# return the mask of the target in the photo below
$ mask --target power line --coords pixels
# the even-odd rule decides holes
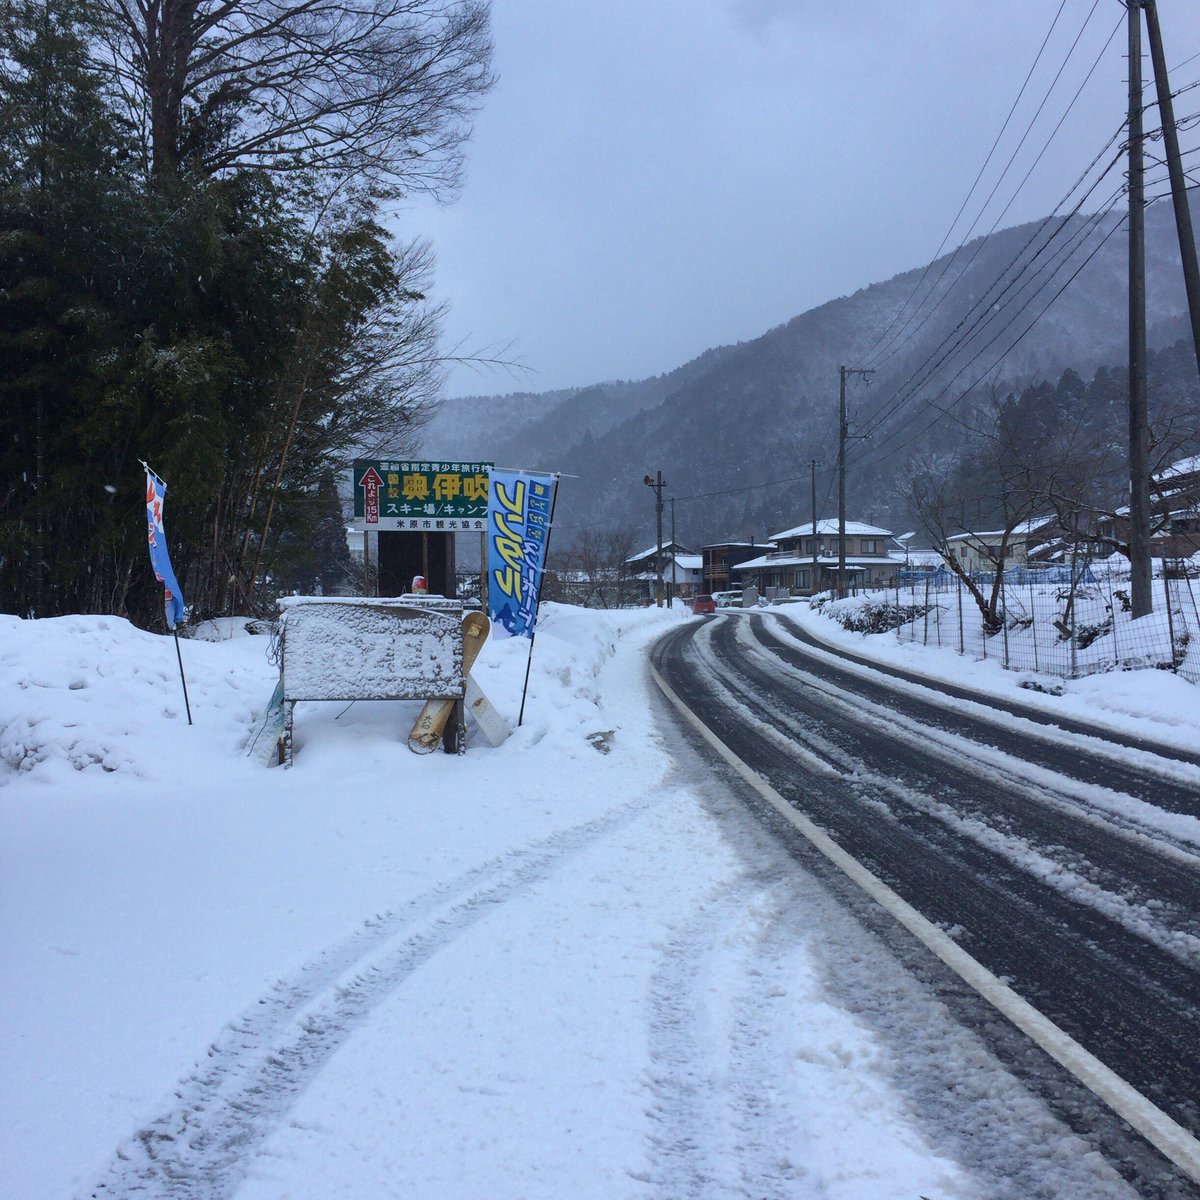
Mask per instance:
[[[1028,298],[1027,303],[1039,295],[1057,278],[1066,262],[1075,251],[1109,214],[1124,190],[1122,186],[1117,192],[1108,206],[1087,219],[1081,229],[1071,238],[1075,245],[1068,243],[1064,251],[1058,253],[1059,262],[1056,266],[1052,261],[1045,266],[1052,268],[1052,272]],[[946,395],[960,376],[966,371],[1015,324],[1022,312],[1018,309],[1005,325],[995,332],[992,336],[951,378],[935,396],[932,400],[927,398],[923,403],[927,407],[936,407],[943,415],[954,416],[948,409],[940,407],[935,401]],[[1037,318],[1022,334],[982,375],[971,384],[968,391],[978,385],[986,375],[999,366],[1008,352],[1015,347],[1046,310],[1044,308]],[[915,413],[898,427],[902,429],[919,417],[919,413]],[[1093,257],[1095,249],[1083,263],[1080,269]],[[910,400],[914,398],[914,392],[903,400]],[[895,412],[900,406],[895,404],[891,411]],[[1111,229],[1101,243],[1111,236]],[[1070,277],[1074,280],[1077,271]],[[1055,294],[1056,299],[1063,289]],[[1039,273],[1044,273],[1045,267]],[[928,378],[921,382],[928,382]],[[1113,228],[1119,228],[1119,224]]]
[[[1122,21],[1118,21],[1053,129],[1024,176],[986,233],[976,244],[971,255],[957,277],[925,313],[918,324],[898,343],[891,346],[883,356],[873,361],[877,368],[893,357],[919,333],[952,293],[981,252],[989,236],[994,233],[1048,150],[1094,74],[1121,26]],[[968,237],[973,233],[987,207],[991,202],[1032,130],[1034,124],[1048,101],[1096,8],[1095,2],[1083,26],[1033,118],[968,232]],[[966,245],[965,241],[947,258],[919,308],[913,312],[900,332],[909,327],[923,306],[928,303]],[[1055,211],[1073,194],[1069,192]]]
[[[990,149],[958,211],[949,226],[932,258],[923,271],[910,293],[880,337],[866,352],[863,358],[866,362],[881,343],[887,338],[895,324],[921,287],[931,268],[941,254],[976,190],[999,145],[1026,90],[1066,5],[1067,0],[1061,0],[1059,7],[1011,107]]]
[[[891,402],[868,419],[868,433],[873,432],[910,399],[913,391],[928,381],[932,374],[960,346],[967,342],[991,319],[991,311],[1011,291],[1022,284],[1031,268],[1048,249],[1070,226],[1072,220],[1120,159],[1121,153],[1120,149],[1067,215],[1058,222],[1043,243],[1004,285],[1005,280],[1053,221],[1063,201],[1056,205],[1055,212],[1041,222],[1035,231],[956,325],[894,391]],[[1068,199],[1124,129],[1122,125],[1067,194]],[[972,322],[972,318],[982,310],[987,311]],[[950,344],[966,325],[966,331]],[[935,359],[948,346],[946,353]]]
[[[673,498],[677,500],[691,500],[737,494],[800,481],[808,477],[805,475],[795,475],[761,482],[740,487],[710,491],[683,496]],[[818,465],[829,471],[829,468],[818,460]]]
[[[1041,310],[995,360],[955,397],[950,406],[957,404],[985,379],[1024,338],[1037,324],[1054,303],[1086,267],[1113,235],[1123,228],[1125,221],[1115,223],[1079,266],[1046,303]],[[940,409],[939,414],[933,421],[899,444],[889,443],[885,450],[891,453],[904,449],[926,433],[949,409]],[[852,461],[853,466],[867,465],[873,457],[883,452],[883,448],[871,448],[859,458]],[[950,390],[953,380],[934,397],[939,400]],[[917,418],[913,415],[906,424]]]
[[[1020,283],[1023,275],[1044,250],[1045,246],[1039,249],[1004,289],[994,300],[990,299],[992,291],[1003,281],[1006,276],[1017,264],[1029,248],[1045,230],[1046,226],[1050,224],[1061,207],[1084,181],[1106,151],[1117,139],[1124,130],[1128,122],[1123,122],[1109,140],[1105,147],[1099,152],[1072,187],[1060,201],[1050,215],[1042,221],[1026,243],[1004,269],[994,283],[987,289],[967,314],[942,340],[926,358],[923,362],[916,367],[905,381],[897,390],[897,394],[902,393],[925,368],[947,343],[962,327],[974,312],[987,304],[994,304],[999,302],[1013,286]],[[1037,159],[1022,181],[1021,187],[1028,179],[1030,174],[1045,153],[1072,107],[1078,100],[1083,88],[1091,77],[1120,26],[1120,22],[1109,36],[1104,48],[1094,62],[1083,82],[1077,90],[1073,99],[1039,154]],[[921,322],[903,342],[889,353],[883,361],[891,357],[919,331],[927,322],[936,310],[950,293],[955,285],[951,286],[934,307]],[[1081,197],[1068,217],[1074,216],[1079,211],[1095,189],[1115,164],[1115,160],[1091,186],[1085,194]],[[898,405],[894,405],[888,410],[869,419],[874,422],[876,427],[892,413]],[[1200,118],[1200,113],[1194,113],[1176,122],[1176,127],[1187,125]],[[1008,210],[1016,196],[1015,192],[1014,195],[993,225],[988,236],[995,231],[996,226]],[[1200,86],[1200,80],[1180,88],[1172,94],[1174,96],[1191,90],[1196,87]],[[1161,139],[1164,130],[1160,127],[1146,134],[1147,139]],[[974,254],[963,269],[963,275],[981,250],[984,242],[980,241],[977,245]],[[974,332],[973,326],[955,345],[952,350],[964,342],[969,341]],[[1047,241],[1046,246],[1067,226],[1063,223],[1054,230]],[[1118,153],[1118,158],[1122,155],[1127,147],[1123,146]],[[949,355],[945,355],[936,365],[940,365]],[[926,382],[929,374],[919,382]],[[962,274],[955,283],[962,279]],[[904,398],[900,396],[901,404]]]

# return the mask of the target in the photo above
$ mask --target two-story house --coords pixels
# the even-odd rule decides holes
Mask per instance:
[[[739,564],[732,569],[743,585],[755,585],[762,594],[809,595],[836,588],[839,568],[839,523],[835,518],[802,524],[770,536],[776,548]],[[898,562],[892,555],[896,545],[891,531],[856,521],[846,521],[845,565],[848,590],[882,586],[894,580]]]

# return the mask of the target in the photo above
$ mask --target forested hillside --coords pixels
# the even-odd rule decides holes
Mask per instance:
[[[901,531],[914,527],[914,516],[901,493],[915,458],[932,453],[963,457],[978,429],[979,406],[1038,384],[1063,385],[1123,430],[1120,404],[1111,400],[1124,389],[1127,268],[1123,220],[1117,213],[1050,220],[997,232],[924,267],[820,306],[752,341],[712,350],[674,373],[638,383],[603,383],[564,393],[448,400],[423,435],[430,455],[508,459],[577,476],[563,482],[558,533],[571,542],[584,531],[627,529],[641,545],[653,540],[653,493],[642,485],[643,475],[662,469],[674,507],[678,538],[688,544],[759,537],[809,518],[811,462],[815,459],[820,515],[834,513],[839,366],[874,368],[871,376],[849,375],[848,503],[853,517]],[[1187,332],[1183,283],[1170,205],[1159,202],[1147,212],[1148,301],[1151,347],[1167,349]],[[1172,353],[1153,367],[1152,400],[1196,396],[1196,367],[1190,353]],[[1176,421],[1170,436],[1178,445],[1182,434]]]

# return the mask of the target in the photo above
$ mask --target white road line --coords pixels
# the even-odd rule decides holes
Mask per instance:
[[[650,662],[652,677],[671,703],[729,765],[822,854],[884,908],[957,975],[1060,1064],[1195,1182],[1200,1183],[1200,1142],[1192,1134],[1104,1064],[999,979],[792,806],[762,776],[743,761],[690,710]]]

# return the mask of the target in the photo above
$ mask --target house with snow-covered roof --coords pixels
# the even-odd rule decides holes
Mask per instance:
[[[732,571],[744,585],[754,585],[765,595],[809,595],[836,588],[840,562],[840,534],[838,520],[829,518],[802,524],[769,536],[775,548],[738,564]],[[848,590],[884,586],[894,580],[898,564],[892,553],[899,548],[890,530],[860,522],[848,520],[845,525],[845,566]]]
[[[732,589],[737,581],[732,573],[738,565],[776,547],[772,543],[729,541],[707,544],[702,547],[703,565],[703,590],[709,594]]]
[[[1062,531],[1054,515],[1041,515],[1022,521],[1009,530],[999,529],[963,532],[949,537],[939,549],[946,558],[953,557],[968,574],[994,573],[1001,562],[1004,568],[1032,566],[1045,561],[1055,551],[1061,548]]]
[[[1188,559],[1200,553],[1200,457],[1189,457],[1175,462],[1151,476],[1151,554],[1153,558],[1172,559]],[[1113,516],[1102,519],[1099,524],[1099,535],[1109,544],[1127,544],[1129,539],[1129,507],[1123,505]]]
[[[702,590],[703,570],[703,556],[692,552],[675,541],[665,541],[661,547],[653,546],[638,552],[625,560],[631,578],[639,584],[639,597],[655,599],[658,576],[657,563],[661,557],[664,592],[668,600],[675,597],[690,598]]]

